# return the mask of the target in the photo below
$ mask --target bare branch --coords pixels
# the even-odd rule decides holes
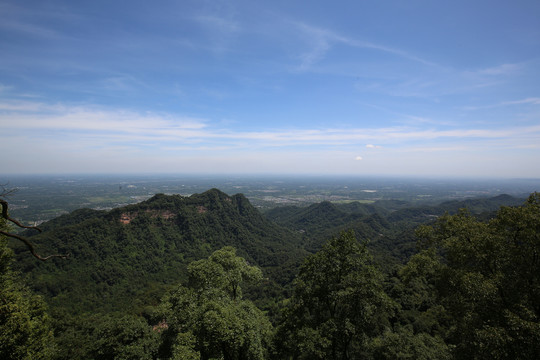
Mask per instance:
[[[70,256],[68,255],[58,254],[46,256],[47,257],[43,257],[36,253],[32,243],[31,243],[25,238],[21,236],[14,234],[9,233],[2,231],[0,231],[0,235],[1,234],[5,236],[17,239],[23,242],[28,248],[34,257],[35,257],[40,260],[45,261],[51,258],[56,257],[66,259]]]
[[[9,217],[8,212],[8,203],[4,200],[0,199],[0,203],[2,206],[2,217],[18,226],[18,227],[28,229],[34,229],[40,232],[42,232],[43,231],[39,228],[34,226],[25,226],[15,219]]]
[[[34,257],[42,261],[45,261],[53,257],[57,257],[65,259],[69,257],[69,255],[65,255],[59,254],[42,257],[36,252],[32,243],[24,237],[4,231],[0,230],[0,234],[9,237],[16,239],[24,243],[28,248]],[[8,214],[8,204],[6,200],[0,199],[0,204],[2,207],[2,212],[1,216],[6,220],[13,223],[19,227],[27,229],[33,229],[42,232],[40,228],[33,226],[26,226],[21,223],[15,219],[11,218]],[[12,192],[6,192],[5,187],[0,195],[4,196]]]
[[[7,183],[5,184],[0,185],[0,187],[2,190],[0,193],[0,198],[5,198],[12,195],[19,190],[17,188],[9,189],[9,190],[5,187],[9,184]]]

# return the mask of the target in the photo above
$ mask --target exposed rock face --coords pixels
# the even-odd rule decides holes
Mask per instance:
[[[169,220],[174,218],[177,216],[172,211],[166,210],[149,210],[149,209],[144,211],[145,213],[150,215],[151,218],[156,218],[160,217],[166,220]],[[139,215],[139,212],[125,212],[120,214],[120,216],[119,220],[122,224],[127,225]]]

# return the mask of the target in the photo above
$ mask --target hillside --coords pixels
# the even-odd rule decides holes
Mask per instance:
[[[21,247],[16,248],[18,268],[29,276],[29,281],[38,292],[45,295],[52,307],[60,307],[72,313],[125,310],[133,305],[139,308],[159,299],[167,286],[185,280],[187,263],[209,256],[214,251],[228,245],[234,246],[242,257],[262,268],[268,278],[269,286],[274,282],[285,284],[291,281],[300,262],[307,253],[298,247],[299,239],[298,234],[268,221],[240,194],[230,196],[216,189],[188,197],[159,194],[144,202],[107,211],[98,211],[82,209],[42,224],[43,233],[30,237],[41,253],[71,253],[69,260],[56,259],[46,262],[37,262]]]
[[[309,253],[317,251],[326,240],[344,230],[353,229],[360,240],[366,241],[380,266],[390,272],[395,264],[404,263],[416,250],[415,226],[426,223],[447,212],[453,213],[466,206],[472,213],[489,217],[500,205],[519,205],[523,200],[507,196],[461,201],[446,202],[436,206],[408,207],[402,202],[382,201],[371,204],[354,203],[336,204],[326,201],[306,207],[286,207],[273,209],[263,215],[241,194],[230,196],[215,188],[189,197],[159,194],[143,202],[106,211],[83,209],[61,216],[42,225],[43,233],[36,235],[27,234],[36,245],[40,253],[71,253],[69,260],[56,259],[46,262],[36,262],[23,247],[16,247],[18,269],[27,275],[33,288],[45,296],[53,308],[61,308],[72,313],[79,313],[99,311],[108,312],[126,308],[139,309],[158,300],[169,286],[185,280],[187,263],[207,256],[226,245],[234,246],[242,257],[262,268],[268,280],[257,296],[261,298],[273,297],[292,281],[303,258]]]
[[[356,202],[341,204],[334,204],[327,201],[304,207],[290,206],[278,207],[266,212],[265,215],[268,219],[294,231],[301,232],[303,236],[302,245],[311,252],[317,251],[327,239],[345,230],[352,229],[360,240],[368,240],[368,246],[381,266],[390,269],[392,264],[405,262],[408,258],[416,252],[416,238],[413,230],[419,225],[431,222],[445,213],[456,214],[460,208],[466,208],[472,214],[481,219],[493,217],[500,206],[520,206],[524,200],[507,195],[500,195],[495,197],[470,199],[458,201],[448,201],[435,205],[415,205],[409,202],[394,200],[379,200],[371,204]]]

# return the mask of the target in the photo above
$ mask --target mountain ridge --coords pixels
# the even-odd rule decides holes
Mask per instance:
[[[189,196],[158,194],[140,203],[104,211],[81,209],[43,224],[43,233],[35,235],[26,233],[41,251],[69,253],[72,257],[66,261],[56,259],[44,263],[32,261],[27,255],[24,248],[15,247],[19,269],[28,274],[30,282],[38,292],[46,296],[53,307],[68,304],[67,309],[74,312],[95,311],[114,311],[126,305],[126,299],[137,299],[143,306],[147,292],[162,293],[167,286],[186,280],[186,267],[189,262],[207,257],[214,251],[225,246],[234,246],[243,257],[262,268],[271,282],[285,284],[291,281],[301,259],[308,254],[298,246],[300,238],[298,234],[269,221],[258,212],[244,195],[238,194],[230,196],[215,188],[203,193]]]

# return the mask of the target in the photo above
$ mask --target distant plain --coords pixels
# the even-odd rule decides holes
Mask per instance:
[[[2,175],[0,181],[6,190],[15,190],[8,198],[11,214],[27,223],[35,225],[80,208],[109,209],[143,201],[158,193],[188,195],[203,192],[212,188],[217,188],[231,195],[238,193],[244,194],[256,208],[262,211],[285,205],[307,206],[322,201],[329,201],[335,203],[346,203],[356,201],[364,203],[371,203],[377,200],[397,200],[406,201],[412,204],[434,204],[449,200],[461,200],[469,198],[488,197],[504,194],[526,198],[531,192],[540,191],[540,179],[450,179],[398,177],[305,176],[276,175],[272,176],[234,175],[228,176],[204,175],[25,175]]]

